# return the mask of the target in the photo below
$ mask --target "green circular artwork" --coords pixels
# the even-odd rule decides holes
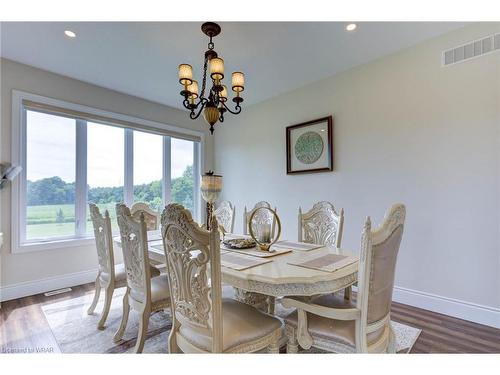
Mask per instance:
[[[314,131],[310,131],[301,135],[297,140],[294,147],[295,151],[296,158],[301,162],[305,164],[311,164],[317,161],[321,156],[323,152],[324,144],[321,135]]]

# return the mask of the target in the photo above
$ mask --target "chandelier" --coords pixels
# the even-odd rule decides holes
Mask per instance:
[[[183,88],[180,94],[184,98],[183,103],[184,107],[190,111],[190,118],[194,120],[198,118],[202,112],[206,121],[210,126],[210,131],[213,135],[214,126],[218,121],[222,123],[226,112],[236,115],[241,112],[241,108],[240,103],[244,101],[241,95],[244,89],[244,74],[241,72],[232,72],[232,91],[236,92],[232,100],[236,104],[233,111],[226,105],[228,98],[227,86],[222,83],[224,76],[224,60],[220,57],[214,49],[213,37],[217,36],[221,32],[221,28],[218,24],[211,22],[206,22],[201,27],[202,32],[209,37],[208,49],[205,53],[201,91],[202,92],[198,93],[198,82],[193,79],[192,65],[184,64],[179,65],[179,81]],[[207,88],[207,68],[209,71],[209,80],[211,80],[211,87]],[[207,89],[207,96],[204,94]]]

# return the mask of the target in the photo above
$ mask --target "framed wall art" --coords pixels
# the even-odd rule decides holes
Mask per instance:
[[[287,174],[292,174],[333,171],[333,123],[332,116],[322,118],[295,125],[289,126],[286,129]]]

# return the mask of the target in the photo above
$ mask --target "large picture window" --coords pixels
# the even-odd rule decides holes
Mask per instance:
[[[20,209],[13,217],[19,225],[15,228],[16,248],[21,251],[36,247],[41,244],[77,242],[92,237],[93,230],[88,211],[88,202],[96,203],[103,213],[107,209],[112,219],[113,230],[117,231],[115,205],[121,201],[129,205],[143,201],[159,212],[166,203],[172,201],[180,203],[190,210],[196,219],[199,214],[199,203],[198,194],[200,163],[200,141],[179,138],[176,133],[154,129],[135,129],[131,126],[123,126],[123,120],[114,122],[112,118],[92,120],[84,116],[79,116],[79,112],[64,111],[47,106],[26,105],[20,98],[20,103],[18,142],[19,140],[18,162],[24,169],[14,187],[13,202]]]

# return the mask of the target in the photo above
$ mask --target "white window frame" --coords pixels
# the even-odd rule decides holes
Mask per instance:
[[[79,136],[80,144],[76,143],[76,160],[75,181],[80,187],[75,193],[75,235],[70,238],[61,237],[44,241],[21,242],[25,238],[26,220],[25,214],[26,200],[26,110],[23,105],[24,100],[107,118],[121,122],[137,124],[137,128],[116,125],[125,129],[125,147],[133,145],[133,134],[132,130],[145,131],[141,126],[157,130],[159,134],[164,136],[163,178],[164,182],[163,200],[165,204],[170,200],[171,162],[166,163],[167,151],[169,162],[171,154],[170,142],[171,136],[182,135],[200,140],[194,142],[193,160],[194,188],[194,216],[199,221],[202,215],[199,185],[200,181],[200,171],[204,169],[203,157],[205,137],[203,132],[170,125],[63,101],[17,90],[12,90],[12,164],[22,166],[22,173],[12,182],[11,199],[11,226],[12,230],[11,243],[11,253],[21,253],[62,248],[70,248],[90,245],[94,243],[93,235],[86,233],[84,223],[80,223],[78,218],[86,216],[80,212],[76,212],[79,208],[86,211],[87,194],[86,189],[87,138],[86,126],[81,124],[81,120],[76,119],[76,133],[80,132]],[[133,163],[128,162],[131,167],[125,170],[125,184],[130,184],[132,188],[124,198],[125,204],[131,204],[133,199]],[[133,157],[131,152],[125,152],[125,157],[129,158]],[[110,121],[111,126],[115,125]]]

